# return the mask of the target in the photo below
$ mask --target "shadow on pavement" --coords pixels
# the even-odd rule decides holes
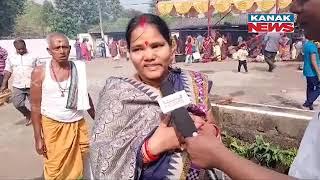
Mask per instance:
[[[14,125],[24,125],[25,127],[26,123],[26,119],[24,118],[20,119],[20,120],[15,122]]]
[[[291,107],[296,107],[294,108],[302,109],[301,104],[300,102],[289,99],[279,95],[271,95],[271,97],[272,97],[283,105]]]
[[[250,68],[252,70],[260,71],[265,72],[267,72],[267,64],[266,67],[256,67],[258,66]]]
[[[234,97],[241,96],[245,95],[245,92],[241,90],[240,91],[236,91],[229,94],[229,96]]]
[[[216,72],[212,70],[203,70],[199,72],[201,72],[207,74],[214,74]]]

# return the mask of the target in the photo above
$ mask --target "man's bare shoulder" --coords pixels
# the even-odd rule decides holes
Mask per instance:
[[[45,66],[43,65],[39,65],[35,67],[32,72],[32,76],[33,80],[35,77],[36,79],[41,78],[43,77],[44,73]]]

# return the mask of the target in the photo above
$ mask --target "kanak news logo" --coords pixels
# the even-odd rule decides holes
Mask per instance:
[[[272,32],[276,32],[293,33],[294,31],[294,21],[295,19],[294,14],[248,14],[248,32],[251,33],[259,33]]]

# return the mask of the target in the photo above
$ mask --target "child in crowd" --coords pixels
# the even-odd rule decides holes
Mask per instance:
[[[242,65],[243,65],[246,72],[248,72],[247,65],[247,59],[249,54],[247,48],[246,43],[245,45],[244,43],[240,45],[240,49],[238,50],[236,54],[237,54],[237,58],[239,62],[238,67],[238,72],[242,71],[241,70]]]

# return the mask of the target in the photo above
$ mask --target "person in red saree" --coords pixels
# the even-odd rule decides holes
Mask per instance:
[[[283,34],[280,41],[280,48],[279,46],[280,57],[282,61],[286,61],[291,60],[290,47],[290,41],[289,37],[285,34]]]
[[[88,39],[84,38],[82,43],[81,44],[81,50],[83,58],[87,61],[91,61],[91,52],[89,52],[88,46],[87,41],[88,43]]]
[[[120,57],[122,58],[126,58],[127,54],[127,45],[126,41],[122,39],[121,41],[120,39],[119,47]]]
[[[115,58],[118,54],[118,48],[117,41],[113,40],[110,46],[110,51],[112,58]]]
[[[210,62],[212,61],[213,45],[213,39],[209,36],[207,36],[204,41],[203,44],[203,48],[202,46],[203,52],[202,62],[207,63],[205,62]]]

